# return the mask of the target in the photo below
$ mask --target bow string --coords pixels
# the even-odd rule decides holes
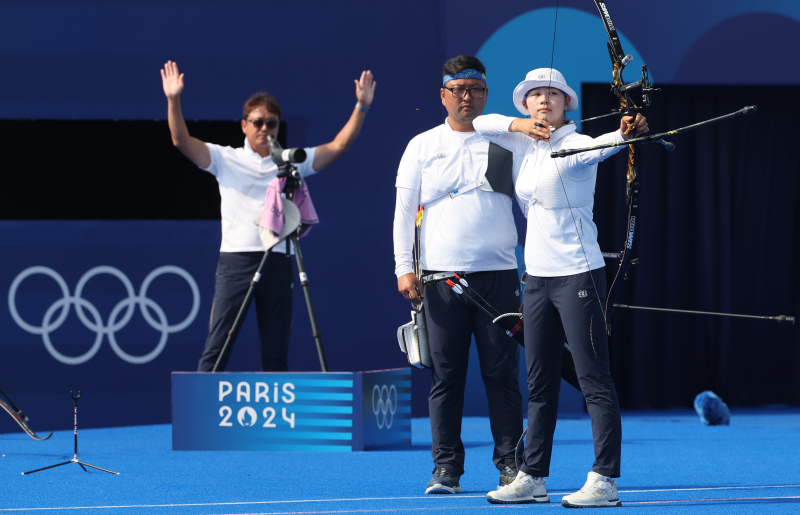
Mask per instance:
[[[620,263],[605,299],[601,300],[598,290],[591,272],[591,268],[574,215],[557,161],[554,162],[572,217],[594,289],[604,317],[607,332],[611,332],[610,318],[621,280],[626,279],[628,268],[631,264],[639,202],[641,181],[637,165],[637,154],[633,145],[628,145],[628,152],[626,184],[626,202],[628,209],[626,240],[623,250],[618,255]],[[629,85],[625,83],[622,73],[625,66],[631,62],[632,56],[624,52],[614,24],[604,1],[594,0],[599,12],[608,36],[607,46],[612,65],[612,91],[619,99],[619,110],[615,110],[608,114],[591,118],[595,119],[616,114],[623,116],[634,116],[645,106],[650,105],[650,93],[656,89],[650,84],[646,66],[642,66],[642,79]],[[556,8],[552,50],[550,67],[551,71],[550,84],[552,84],[552,77],[559,5],[557,0]],[[641,88],[642,98],[642,106],[637,105],[630,93],[637,88]],[[635,126],[629,122],[623,136],[627,139],[632,138]]]

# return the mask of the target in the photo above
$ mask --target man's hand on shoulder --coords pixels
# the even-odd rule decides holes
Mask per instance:
[[[165,96],[170,100],[180,97],[181,94],[184,88],[184,74],[179,73],[178,64],[169,60],[161,71],[162,81]]]

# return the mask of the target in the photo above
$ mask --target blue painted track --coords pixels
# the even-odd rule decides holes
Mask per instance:
[[[429,419],[413,419],[413,447],[404,451],[349,453],[228,452],[171,451],[171,425],[80,430],[80,458],[87,463],[121,472],[119,477],[93,470],[87,474],[76,463],[22,477],[21,472],[72,459],[72,431],[57,432],[46,442],[35,442],[22,433],[0,435],[0,473],[3,485],[0,513],[192,514],[431,513],[484,513],[489,510],[559,511],[561,498],[582,486],[593,459],[589,418],[559,419],[548,486],[552,504],[535,506],[496,506],[486,503],[484,494],[495,486],[499,475],[492,465],[488,419],[465,418],[463,436],[467,450],[466,473],[462,478],[463,495],[427,496],[422,493],[431,471]],[[800,512],[800,410],[794,408],[733,410],[731,427],[704,427],[690,410],[624,413],[623,418],[623,476],[618,481],[623,508],[641,513],[763,514]]]

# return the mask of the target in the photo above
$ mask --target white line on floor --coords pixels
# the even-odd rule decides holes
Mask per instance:
[[[187,503],[183,504],[131,505],[63,507],[13,508],[0,508],[0,512],[59,510],[100,509],[147,508],[185,507],[200,506],[223,506],[285,504],[300,503],[334,502],[372,501],[433,499],[447,499],[484,498],[486,495],[426,495],[424,496],[399,497],[364,498],[324,499],[291,500],[269,501],[249,501],[218,503]],[[675,492],[721,490],[747,490],[785,488],[800,488],[800,484],[789,484],[787,485],[764,485],[740,486],[681,488],[672,488],[637,490],[619,490],[619,493],[632,493]],[[563,492],[548,492],[549,495],[566,495],[573,491],[565,491]]]

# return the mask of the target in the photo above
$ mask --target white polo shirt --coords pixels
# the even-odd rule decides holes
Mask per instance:
[[[258,228],[254,221],[263,210],[267,189],[271,181],[277,176],[278,169],[269,155],[263,158],[255,152],[245,137],[244,147],[237,148],[207,143],[212,163],[206,168],[201,168],[215,176],[219,184],[222,234],[220,252],[242,252],[265,251],[259,236]],[[296,165],[301,177],[306,177],[317,173],[312,169],[315,153],[315,147],[304,148],[308,156],[304,162]],[[271,251],[285,253],[286,245],[276,245]]]
[[[472,122],[477,131],[494,143],[514,153],[515,159],[521,159],[519,170],[515,170],[515,194],[527,219],[525,254],[526,271],[532,276],[551,277],[574,275],[606,266],[597,241],[597,228],[593,221],[594,192],[598,163],[622,150],[627,146],[606,148],[554,159],[550,157],[551,151],[556,151],[624,141],[619,130],[594,138],[577,133],[574,125],[564,126],[553,132],[549,141],[536,140],[520,133],[511,133],[507,130],[514,118],[493,114],[478,117]]]
[[[517,244],[517,234],[512,212],[511,198],[504,194],[476,188],[451,197],[450,193],[475,184],[488,165],[489,141],[476,132],[455,132],[446,119],[444,123],[411,139],[400,162],[396,182],[398,190],[398,209],[395,216],[395,244],[396,276],[413,271],[411,264],[415,214],[417,205],[425,206],[421,234],[420,264],[423,270],[471,272],[516,269],[515,248]]]

